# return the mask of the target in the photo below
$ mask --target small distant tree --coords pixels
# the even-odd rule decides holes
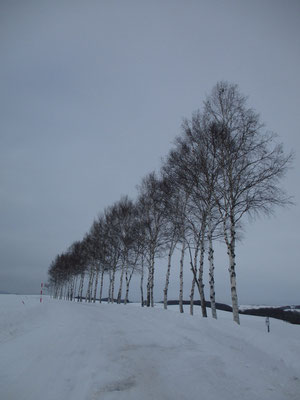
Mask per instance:
[[[116,209],[116,218],[118,221],[118,228],[117,233],[119,237],[120,249],[120,281],[117,299],[117,303],[120,304],[122,297],[122,292],[124,276],[128,274],[128,258],[130,247],[132,246],[133,238],[132,232],[133,228],[132,227],[134,223],[134,206],[132,201],[126,196],[124,196],[115,205]]]
[[[95,219],[88,234],[85,239],[88,256],[87,257],[89,261],[92,265],[94,269],[95,280],[94,284],[93,295],[93,302],[96,301],[99,278],[100,275],[100,284],[99,301],[101,304],[102,298],[103,286],[104,274],[108,271],[109,267],[107,263],[106,255],[107,244],[106,229],[107,231],[106,222],[104,217],[101,213],[96,220]]]
[[[115,282],[116,272],[119,267],[119,264],[121,259],[122,249],[119,232],[119,223],[117,203],[112,206],[108,207],[105,211],[105,229],[106,253],[106,262],[108,266],[109,280],[108,301],[112,303],[114,302],[115,294]]]
[[[74,276],[73,281],[74,281],[72,291],[72,298],[73,296],[73,292],[75,296],[76,291],[77,281],[79,277],[79,283],[78,294],[77,299],[82,301],[82,294],[84,278],[86,270],[87,264],[87,254],[85,250],[84,243],[83,241],[76,241],[69,247],[68,251],[70,255],[70,259],[72,266]]]

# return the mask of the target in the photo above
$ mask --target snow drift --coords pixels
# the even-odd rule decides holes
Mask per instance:
[[[180,314],[173,309],[166,311],[157,306],[153,310],[132,305],[74,303],[46,298],[41,305],[37,296],[0,295],[0,398],[4,400],[68,400],[125,399],[136,400],[159,399],[252,400],[280,400],[289,399],[300,400],[300,331],[298,326],[271,319],[271,332],[267,333],[263,318],[241,315],[242,326],[232,323],[230,315],[223,313],[218,320],[204,319],[197,315]]]

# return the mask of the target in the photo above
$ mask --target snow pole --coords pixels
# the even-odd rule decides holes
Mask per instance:
[[[42,299],[43,285],[43,281],[41,284],[40,298],[40,303],[42,303]]]
[[[267,331],[269,334],[270,330],[270,322],[269,317],[266,317],[266,320],[265,320],[267,328]]]

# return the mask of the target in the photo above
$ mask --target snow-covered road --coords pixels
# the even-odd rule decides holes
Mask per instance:
[[[72,400],[121,399],[136,400],[159,399],[252,400],[269,400],[300,399],[300,327],[272,320],[271,333],[267,333],[262,319],[257,317],[242,317],[242,326],[237,326],[228,318],[223,316],[217,321],[160,309],[145,309],[132,305],[121,305],[73,303],[45,298],[41,305],[37,296],[2,296],[0,301],[0,400]]]

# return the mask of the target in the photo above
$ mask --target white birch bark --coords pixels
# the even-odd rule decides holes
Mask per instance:
[[[151,278],[151,274],[152,270],[151,269],[151,263],[149,259],[148,269],[148,273],[147,286],[147,301],[146,303],[147,307],[150,307],[151,298],[150,294]]]
[[[107,302],[110,303],[111,301],[111,297],[112,281],[112,274],[110,269],[109,272],[109,285],[108,294],[108,298]]]
[[[111,296],[111,302],[114,303],[114,294],[115,282],[116,266],[116,264],[113,269],[112,277],[112,281]]]
[[[141,278],[140,283],[141,299],[141,306],[144,307],[144,292],[143,288],[144,272],[144,259],[142,256],[141,269]]]
[[[93,303],[97,302],[96,301],[96,297],[98,284],[99,275],[99,271],[98,266],[95,274],[96,275],[95,278],[94,295],[93,293]]]
[[[122,291],[123,284],[124,268],[124,263],[122,263],[120,279],[119,292],[118,290],[117,304],[120,304],[121,303]]]
[[[78,280],[78,276],[76,276],[75,280],[74,278],[74,284],[73,297],[74,303],[76,300],[76,293]]]
[[[190,246],[188,245],[190,257],[190,261],[191,269],[193,273],[193,277],[190,295],[190,315],[193,315],[194,307],[194,297],[195,289],[195,285],[196,283],[198,287],[197,276],[197,262],[199,250],[199,238],[197,241],[196,247],[194,251],[194,256],[192,259],[192,254]]]
[[[199,270],[198,275],[198,288],[200,296],[202,315],[202,316],[206,318],[207,316],[206,304],[205,300],[204,287],[203,279],[204,261],[204,255],[205,251],[204,244],[204,232],[202,232],[201,242],[200,251]]]
[[[66,285],[65,298],[67,300],[69,300],[70,287],[70,283],[69,281]]]
[[[195,278],[193,278],[192,283],[190,295],[190,315],[191,315],[195,314],[193,313],[194,309],[194,299],[195,283]]]
[[[76,278],[72,277],[70,283],[70,296],[69,300],[71,301],[73,300],[73,296],[74,284],[75,279]]]
[[[90,267],[89,274],[89,278],[88,285],[85,298],[85,302],[90,301],[90,295],[92,280],[92,267]]]
[[[128,264],[126,264],[125,273],[126,290],[125,293],[124,302],[125,306],[127,304],[128,296],[129,287],[128,286]]]
[[[129,293],[129,288],[132,276],[133,276],[134,269],[133,267],[130,273],[129,274],[127,269],[126,271],[126,277],[125,275],[126,283],[126,292],[124,302],[124,304],[127,304],[128,303]]]
[[[154,253],[153,251],[151,266],[151,276],[150,289],[150,293],[151,307],[154,307],[154,261],[155,263],[154,257]]]
[[[173,242],[170,247],[170,249],[168,255],[168,263],[166,275],[166,278],[164,292],[164,309],[167,309],[167,305],[168,291],[169,281],[170,277],[171,261],[173,250],[172,252]]]
[[[184,312],[183,305],[183,269],[185,250],[185,240],[183,239],[180,262],[180,281],[179,300],[179,307],[180,313],[182,313]]]
[[[215,291],[214,270],[214,253],[212,239],[212,226],[211,217],[209,218],[208,229],[208,244],[209,248],[208,251],[209,271],[209,277],[210,295],[211,309],[212,317],[216,319],[217,319],[216,303],[215,298]]]
[[[240,325],[239,311],[238,304],[238,299],[236,285],[236,277],[235,266],[236,266],[235,259],[235,241],[236,237],[235,224],[234,218],[231,214],[230,219],[230,238],[229,240],[227,232],[224,221],[224,237],[227,247],[229,259],[229,269],[228,269],[230,277],[231,293],[232,304],[233,316],[233,321]]]
[[[82,273],[81,275],[79,289],[78,298],[79,296],[79,301],[82,302],[83,296],[83,290],[85,275],[85,273]]]
[[[89,281],[88,297],[88,302],[91,302],[92,300],[92,291],[94,282],[94,278],[95,272],[94,274],[94,269],[91,269],[90,282]]]
[[[99,303],[102,303],[102,297],[103,289],[104,273],[104,268],[102,268],[101,276],[100,289],[99,299]]]

